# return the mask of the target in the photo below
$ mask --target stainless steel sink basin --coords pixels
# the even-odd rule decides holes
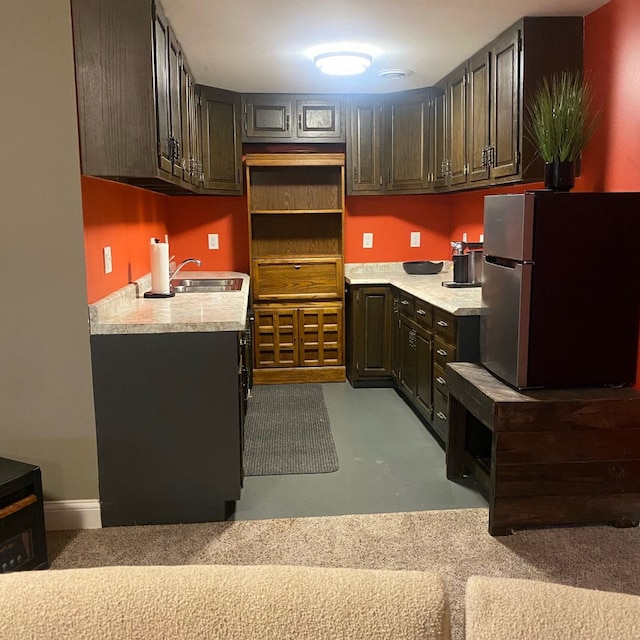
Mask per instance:
[[[241,290],[243,278],[205,278],[199,279],[191,278],[179,280],[177,284],[174,284],[173,289],[176,293],[190,293],[188,292],[203,293],[237,291]]]

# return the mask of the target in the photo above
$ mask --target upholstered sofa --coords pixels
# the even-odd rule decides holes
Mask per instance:
[[[198,640],[345,639],[450,640],[449,604],[443,577],[424,572],[281,566],[213,566],[110,567],[7,574],[0,576],[0,596],[3,618],[0,628],[0,640]],[[543,582],[478,576],[468,579],[465,598],[466,640],[630,640],[640,638],[640,596],[601,592]]]

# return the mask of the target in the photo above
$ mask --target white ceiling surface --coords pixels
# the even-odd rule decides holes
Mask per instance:
[[[160,0],[184,52],[196,82],[245,93],[384,93],[432,85],[523,16],[584,15],[605,4],[606,0],[262,0]],[[318,71],[304,51],[323,42],[366,42],[385,50],[363,75],[348,78],[327,76]],[[378,78],[377,71],[391,68],[408,68],[414,72],[412,76],[396,80]]]

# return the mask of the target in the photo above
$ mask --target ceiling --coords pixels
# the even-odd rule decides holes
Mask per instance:
[[[606,0],[319,0],[159,0],[184,52],[196,82],[245,93],[384,93],[432,85],[523,16],[584,15],[605,4]],[[363,75],[349,78],[323,75],[304,52],[310,47],[323,42],[366,42],[384,50]],[[397,68],[413,70],[412,75],[399,79],[384,79],[377,76],[379,70]]]

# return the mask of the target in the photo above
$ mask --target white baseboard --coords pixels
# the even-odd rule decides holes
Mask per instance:
[[[92,529],[102,527],[101,519],[100,502],[97,500],[70,500],[44,501],[45,530]]]

